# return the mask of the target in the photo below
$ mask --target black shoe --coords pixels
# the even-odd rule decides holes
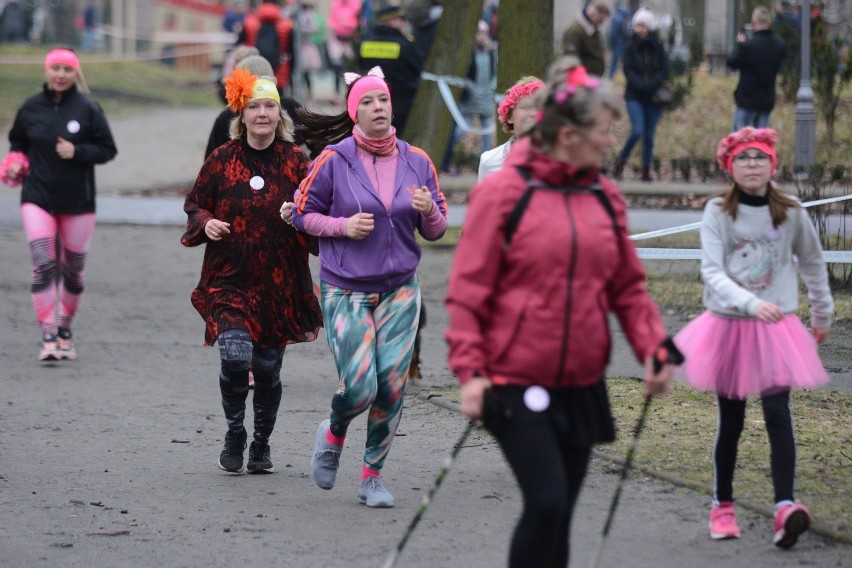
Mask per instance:
[[[269,444],[252,441],[249,450],[249,459],[247,465],[247,472],[256,474],[269,473],[275,472],[271,460]]]
[[[218,465],[220,469],[230,472],[241,472],[243,465],[243,453],[246,446],[247,435],[246,431],[243,427],[240,431],[229,430],[225,435],[224,446],[219,458]]]

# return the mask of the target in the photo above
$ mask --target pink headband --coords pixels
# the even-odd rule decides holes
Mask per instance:
[[[390,93],[382,72],[379,67],[374,67],[364,76],[359,76],[354,73],[345,73],[344,76],[346,83],[352,85],[351,89],[347,98],[347,110],[349,115],[353,122],[356,122],[357,108],[361,98],[367,92],[371,90],[377,89],[381,90],[390,97]]]
[[[756,148],[771,157],[772,172],[776,172],[777,160],[775,145],[779,139],[775,130],[768,128],[755,129],[751,127],[745,127],[736,132],[729,135],[721,140],[717,148],[717,161],[720,167],[731,174],[733,158],[744,150],[750,148]]]
[[[46,55],[45,62],[45,69],[49,68],[53,65],[58,63],[67,65],[71,67],[76,71],[79,72],[80,68],[79,58],[75,53],[67,49],[62,48],[58,48],[51,51]]]
[[[501,123],[506,124],[511,113],[520,99],[533,95],[537,91],[544,86],[543,82],[536,80],[528,83],[511,87],[498,107],[498,117]]]

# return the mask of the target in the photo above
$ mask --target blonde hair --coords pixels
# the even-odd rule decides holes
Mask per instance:
[[[536,92],[536,105],[540,110],[540,119],[530,132],[534,145],[540,149],[547,151],[554,145],[561,128],[566,125],[579,130],[591,127],[601,110],[606,109],[612,113],[614,118],[619,118],[621,114],[618,102],[614,94],[610,83],[598,78],[599,84],[595,87],[577,86],[575,91],[560,102],[555,98],[556,92],[565,91],[567,73],[581,64],[576,56],[565,56],[556,61],[549,69],[545,87]]]
[[[751,20],[752,18],[752,21],[768,28],[771,26],[772,22],[771,16],[769,10],[763,6],[759,5],[753,9]]]
[[[90,95],[91,93],[90,89],[81,69],[80,68],[77,72],[76,80],[75,81],[78,91],[86,95]]]
[[[276,127],[275,134],[276,138],[284,139],[289,142],[294,142],[294,137],[295,127],[292,119],[279,102],[279,121]],[[243,137],[246,132],[245,124],[241,121],[243,111],[239,111],[231,121],[229,127],[229,134],[232,140]],[[263,75],[258,78],[275,82],[275,77]]]
[[[294,137],[295,127],[292,119],[282,106],[279,105],[279,121],[276,127],[275,134],[276,138],[283,139],[289,142],[294,142]],[[231,120],[229,128],[229,134],[232,140],[243,137],[246,132],[245,124],[241,121],[242,115],[241,111]]]

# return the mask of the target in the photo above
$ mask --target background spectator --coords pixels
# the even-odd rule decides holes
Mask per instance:
[[[408,26],[404,12],[400,4],[389,4],[376,11],[374,17],[374,25],[361,44],[359,50],[359,68],[365,72],[375,66],[380,66],[383,70],[392,96],[394,113],[393,124],[400,133],[404,133],[405,125],[419,84],[424,58],[415,45],[412,37],[407,32]]]
[[[26,41],[26,26],[24,10],[21,4],[18,0],[9,0],[3,8],[1,16],[3,25],[2,30],[2,36],[3,42],[10,43],[18,43]]]
[[[246,44],[257,47],[261,55],[269,61],[275,71],[276,82],[280,92],[289,88],[292,82],[292,61],[294,53],[293,32],[293,25],[291,21],[283,16],[277,0],[264,0],[257,10],[247,15],[244,21]]]
[[[243,30],[244,21],[248,8],[246,0],[234,0],[230,9],[224,14],[222,25],[224,30],[230,32],[238,33]]]
[[[624,58],[624,72],[628,82],[624,93],[632,130],[622,149],[616,162],[614,174],[617,179],[621,178],[625,164],[635,143],[642,139],[642,181],[651,181],[651,168],[655,131],[663,110],[662,105],[654,99],[654,95],[666,79],[668,62],[666,52],[656,33],[656,18],[648,9],[640,9],[633,17],[633,35],[625,51]]]
[[[785,44],[771,33],[772,21],[768,10],[761,5],[753,10],[751,22],[754,36],[748,40],[743,30],[737,36],[737,42],[733,50],[726,59],[727,66],[740,71],[740,78],[734,94],[736,108],[732,130],[737,131],[746,126],[761,128],[768,126],[771,112],[774,107],[776,99],[775,89],[777,76],[786,53]]]
[[[335,88],[334,103],[340,102],[343,69],[355,61],[355,54],[353,45],[359,29],[359,15],[361,11],[361,0],[332,0],[329,13],[328,26],[331,33],[327,42],[329,65],[335,74]]]
[[[620,62],[623,57],[625,46],[632,34],[632,18],[633,14],[628,6],[621,3],[616,10],[612,17],[608,34],[609,44],[611,51],[611,57],[608,74],[608,78],[613,78]]]
[[[298,51],[299,67],[306,85],[309,98],[313,98],[311,79],[311,74],[323,68],[323,62],[317,36],[319,31],[319,16],[312,2],[304,2],[297,16],[297,22],[299,33],[299,47]]]
[[[563,55],[576,55],[590,74],[603,77],[605,70],[605,50],[603,38],[600,29],[606,19],[610,14],[609,6],[602,0],[594,0],[585,6],[576,17],[563,36]]]
[[[470,62],[467,78],[467,84],[462,92],[459,109],[464,117],[470,122],[474,117],[478,118],[482,128],[493,126],[494,104],[494,95],[496,87],[496,53],[491,44],[488,24],[480,19],[475,37],[476,46]],[[441,167],[442,171],[450,171],[453,167],[451,163],[455,146],[463,134],[461,128],[456,124],[445,152]],[[481,146],[480,153],[487,151],[491,148],[492,134],[483,134],[481,138]]]

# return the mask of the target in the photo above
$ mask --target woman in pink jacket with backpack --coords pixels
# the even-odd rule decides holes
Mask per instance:
[[[648,394],[665,392],[671,372],[667,364],[655,373],[651,362],[666,338],[659,311],[647,293],[643,267],[627,234],[625,206],[617,187],[600,173],[602,161],[615,142],[610,130],[619,106],[608,85],[589,75],[574,57],[567,57],[553,65],[548,83],[536,93],[537,122],[529,134],[515,142],[502,169],[484,179],[472,190],[464,228],[452,267],[446,304],[451,319],[446,336],[449,347],[449,365],[460,381],[461,410],[473,420],[481,419],[500,444],[524,495],[524,509],[512,541],[508,566],[528,566],[531,558],[541,567],[564,567],[568,564],[570,521],[594,444],[613,441],[615,432],[604,380],[611,344],[608,314],[614,312],[637,358],[645,363],[645,381]]]

